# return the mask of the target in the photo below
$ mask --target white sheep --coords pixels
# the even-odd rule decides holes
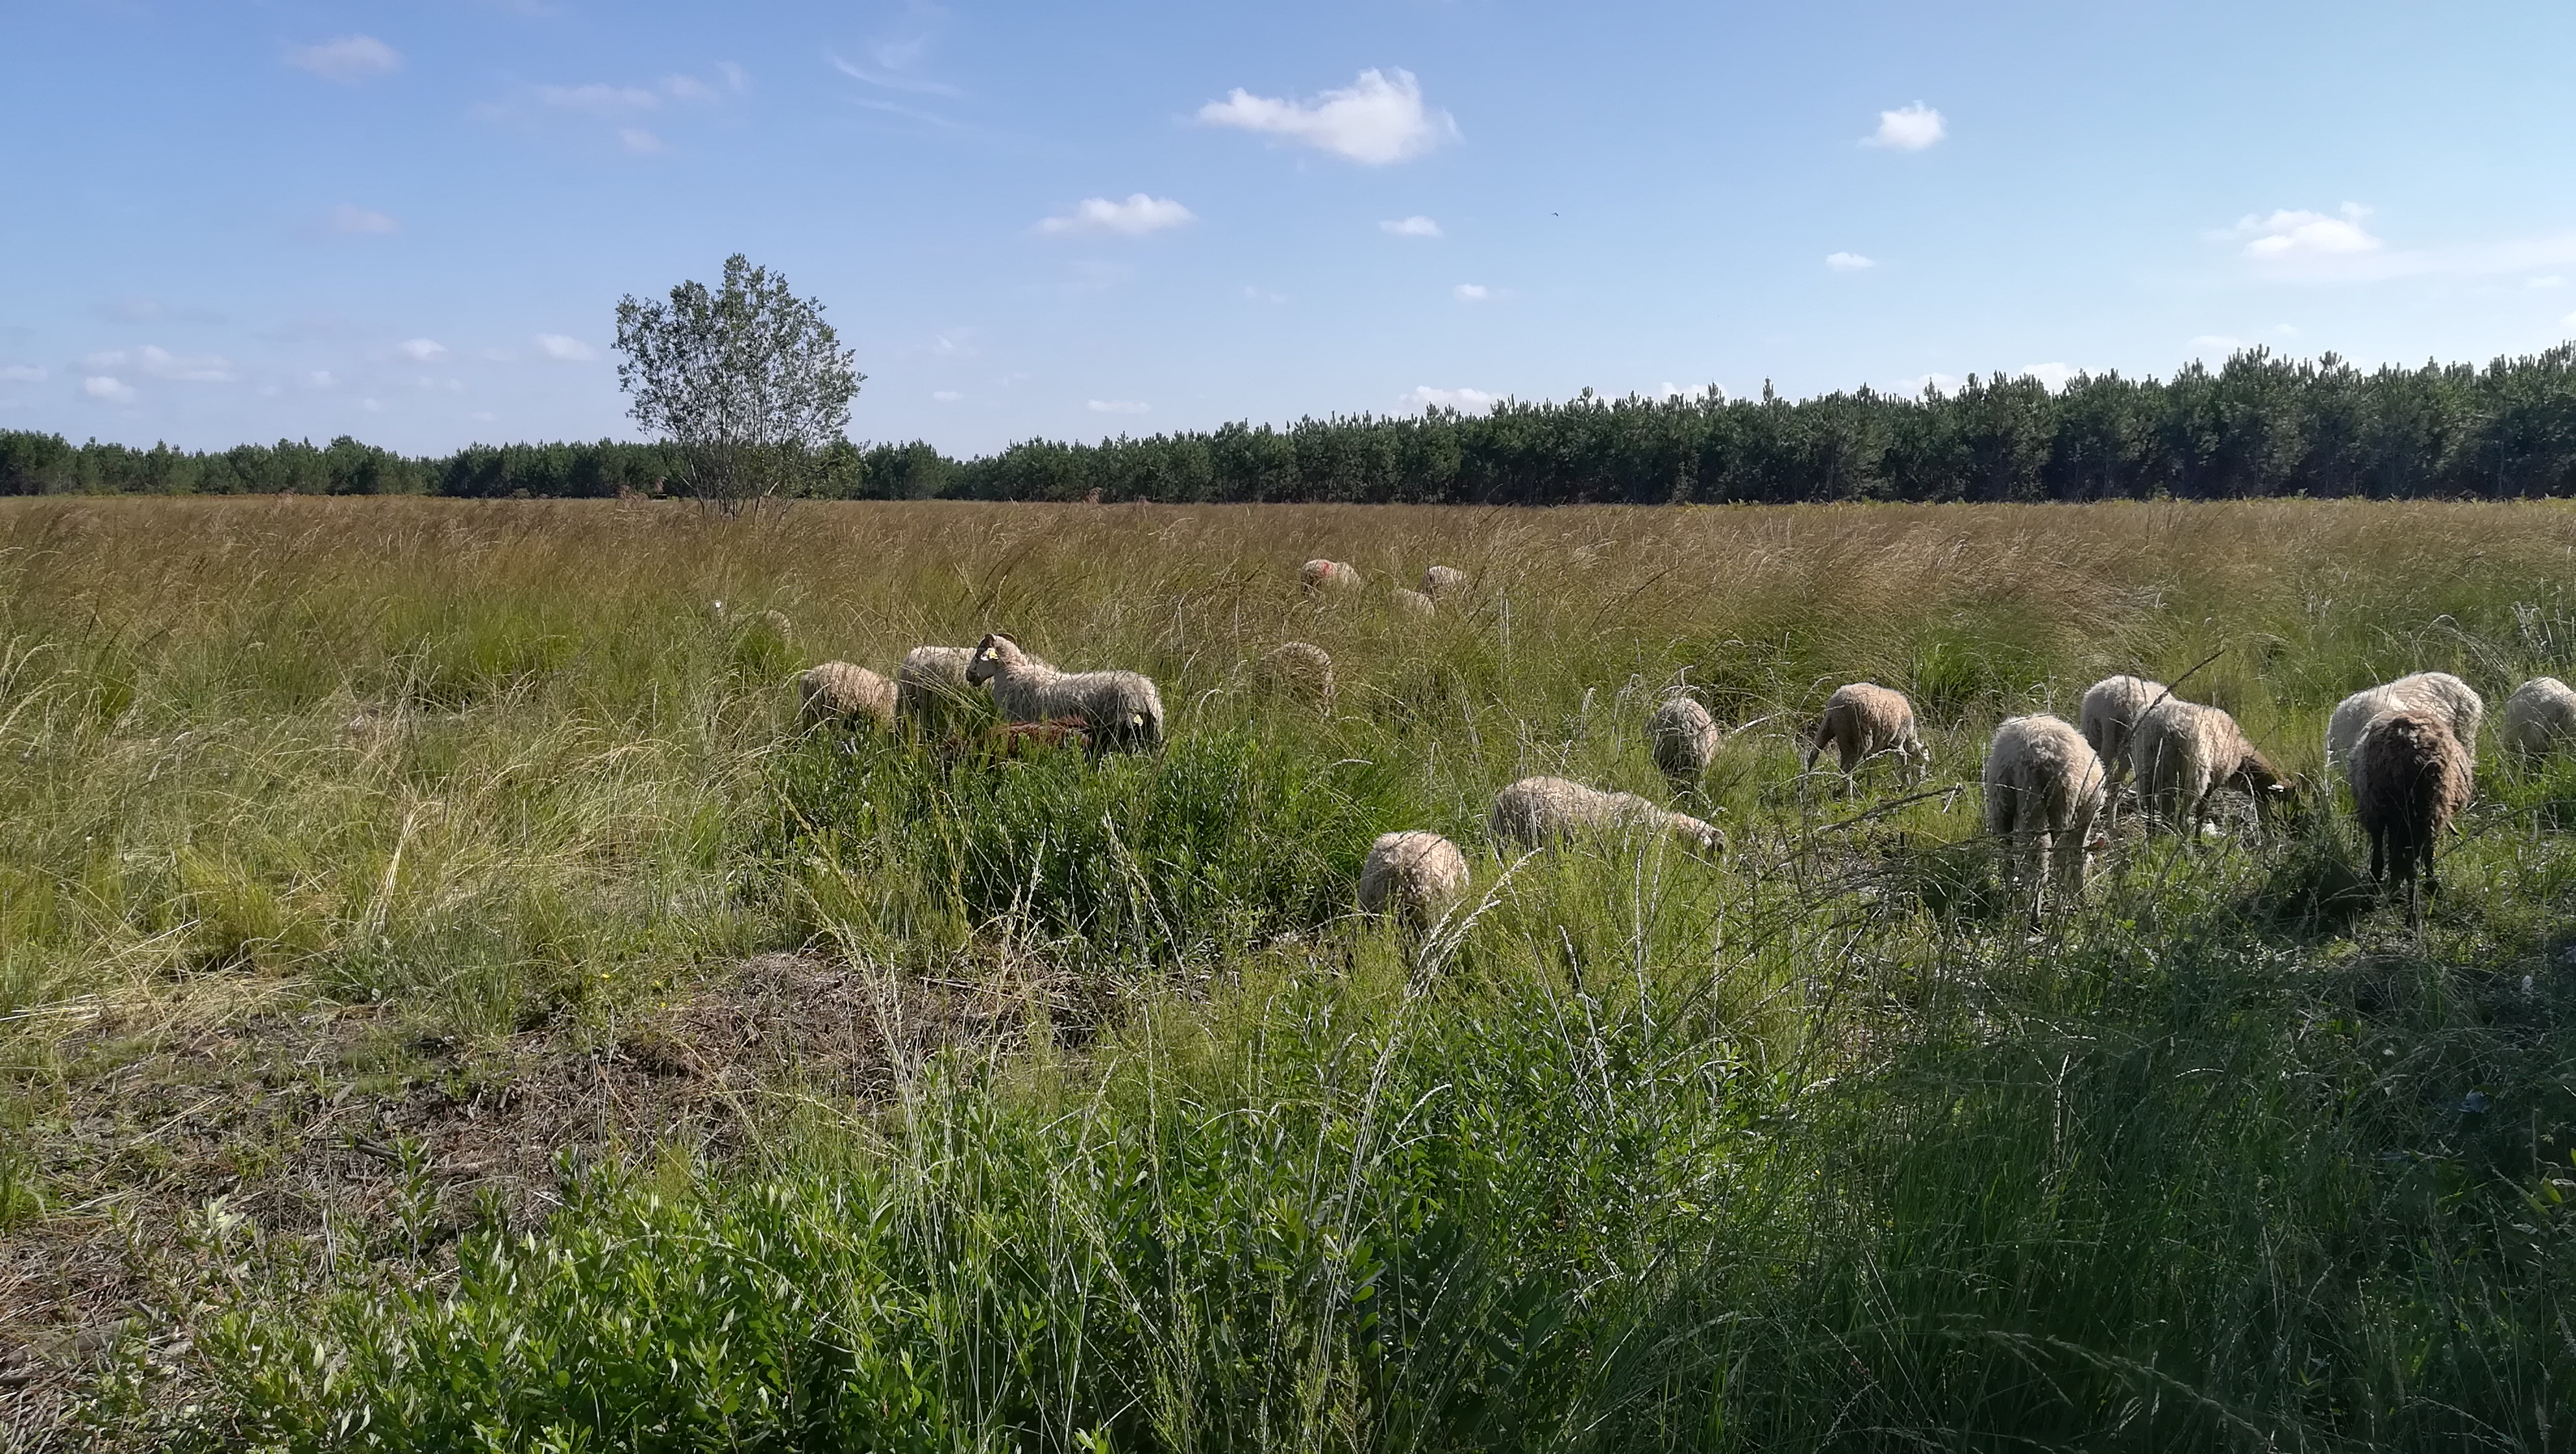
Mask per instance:
[[[829,661],[799,673],[800,720],[807,725],[858,725],[863,721],[882,728],[891,727],[895,718],[896,694],[894,685],[875,672],[843,661]]]
[[[2239,787],[2253,798],[2259,814],[2272,797],[2286,792],[2286,782],[2250,741],[2230,714],[2216,707],[2191,703],[2167,696],[2134,722],[2131,737],[2132,769],[2142,805],[2177,831],[2197,833],[2204,823],[2218,787]]]
[[[2515,690],[2503,707],[2500,734],[2507,748],[2526,761],[2545,756],[2558,744],[2576,736],[2576,692],[2554,677],[2543,676],[2527,681]]]
[[[1469,878],[1466,860],[1456,843],[1428,830],[1385,833],[1374,840],[1363,867],[1356,894],[1359,911],[1372,914],[1394,911],[1407,928],[1417,933],[1430,929],[1462,894]]]
[[[2116,780],[2126,772],[2130,760],[2129,739],[2141,715],[2171,694],[2164,685],[2139,676],[2116,675],[2097,682],[2086,691],[2081,704],[2078,723],[2083,736]]]
[[[1346,594],[1364,587],[1364,579],[1353,565],[1320,558],[1307,561],[1299,569],[1301,588],[1310,596],[1329,591],[1339,594]]]
[[[1985,821],[1988,834],[2011,841],[2010,867],[2045,902],[2041,870],[2045,859],[2057,888],[2071,898],[2081,892],[2094,824],[2103,806],[2107,786],[2101,762],[2077,728],[2052,715],[2007,718],[1994,732],[1983,773]]]
[[[1893,752],[1913,777],[1919,777],[1929,764],[1929,753],[1920,739],[1911,703],[1901,692],[1864,682],[1842,685],[1829,697],[1815,736],[1805,754],[1802,770],[1811,770],[1819,754],[1828,744],[1837,748],[1841,769],[1849,775],[1865,761],[1878,753]]]
[[[1307,642],[1293,641],[1275,646],[1258,660],[1255,679],[1267,690],[1284,695],[1302,697],[1328,713],[1335,697],[1336,685],[1332,658],[1323,648]]]
[[[1653,760],[1660,771],[1679,788],[1695,785],[1711,764],[1723,736],[1712,714],[1696,700],[1677,693],[1664,701],[1649,720],[1648,733]]]
[[[933,729],[948,710],[965,706],[975,692],[968,679],[968,668],[975,654],[975,647],[924,645],[909,650],[897,670],[895,708],[900,719],[920,725],[925,732]]]
[[[1724,839],[1715,827],[1695,817],[1666,810],[1635,794],[1600,791],[1562,778],[1541,775],[1516,781],[1497,793],[1488,821],[1489,833],[1497,842],[1535,848],[1580,834],[1627,830],[1663,832],[1704,848],[1720,848]]]
[[[1390,602],[1397,614],[1419,620],[1432,618],[1436,610],[1432,596],[1411,589],[1397,588],[1390,593]]]
[[[1452,592],[1462,589],[1468,581],[1464,572],[1446,565],[1431,565],[1424,571],[1419,588],[1421,593],[1436,601]]]
[[[2448,673],[2422,671],[2345,697],[2331,713],[2325,739],[2326,766],[2330,772],[2337,764],[2347,764],[2361,734],[2372,719],[2386,711],[2422,706],[2444,720],[2473,760],[2485,705],[2479,695],[2461,679]]]
[[[979,685],[989,683],[995,704],[1007,722],[1039,722],[1080,717],[1096,751],[1116,751],[1155,748],[1163,741],[1164,711],[1155,683],[1137,672],[1118,670],[1066,673],[1028,654],[1006,633],[990,633],[981,640],[969,665],[968,681]]]

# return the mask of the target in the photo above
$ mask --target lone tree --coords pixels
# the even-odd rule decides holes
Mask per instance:
[[[737,254],[726,260],[721,290],[689,280],[671,289],[667,304],[625,297],[617,307],[617,349],[625,356],[618,369],[621,386],[633,396],[630,413],[640,425],[667,438],[678,449],[683,481],[694,496],[732,513],[757,500],[799,493],[816,467],[818,451],[843,437],[853,396],[863,379],[816,301],[794,297],[785,279]]]

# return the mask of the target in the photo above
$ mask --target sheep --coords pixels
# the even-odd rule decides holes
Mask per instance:
[[[1464,855],[1454,842],[1428,830],[1384,833],[1374,840],[1364,864],[1357,888],[1357,906],[1362,913],[1376,914],[1394,911],[1406,929],[1416,933],[1427,931],[1457,900],[1467,884],[1468,870]]]
[[[2287,791],[2286,781],[2260,753],[2229,714],[2218,708],[2167,697],[2134,722],[2131,737],[2132,769],[2142,804],[2179,832],[2199,832],[2218,787],[2240,787],[2255,799],[2258,816],[2269,798]]]
[[[2168,687],[2138,676],[2116,675],[2095,683],[2083,696],[2079,717],[2081,733],[2116,780],[2125,774],[2130,761],[2129,739],[2141,715],[2171,695]]]
[[[863,720],[880,728],[891,728],[895,719],[896,693],[894,685],[875,672],[843,661],[830,661],[801,672],[796,680],[800,699],[800,720],[806,725],[859,725]]]
[[[1323,648],[1307,642],[1293,641],[1275,646],[1258,660],[1256,678],[1267,691],[1304,698],[1326,712],[1330,712],[1336,688],[1332,658]]]
[[[976,651],[973,647],[924,645],[908,650],[896,674],[896,712],[902,720],[920,725],[926,732],[950,709],[965,705],[973,690],[966,673]]]
[[[2526,761],[2546,755],[2561,740],[2576,736],[2576,692],[2554,677],[2542,676],[2526,682],[2516,689],[2503,708],[2501,735],[2507,748]]]
[[[2451,721],[2436,705],[2403,706],[2377,715],[2360,733],[2347,765],[2360,825],[2371,843],[2373,880],[2383,881],[2390,869],[2409,892],[2410,917],[2416,912],[2415,879],[2420,868],[2426,894],[2439,891],[2431,870],[2436,841],[2466,804],[2473,789],[2473,762]]]
[[[989,684],[996,705],[1007,721],[1043,721],[1077,716],[1087,725],[1095,751],[1121,751],[1157,748],[1163,740],[1164,714],[1157,687],[1150,679],[1131,671],[1063,672],[1029,655],[1006,633],[989,633],[980,641],[966,673],[971,684]]]
[[[1663,702],[1649,720],[1648,733],[1654,762],[1678,790],[1696,784],[1712,761],[1723,734],[1705,706],[1685,695],[1675,694]]]
[[[1435,605],[1432,597],[1424,593],[1398,587],[1390,593],[1390,602],[1397,614],[1414,619],[1430,619],[1435,613]]]
[[[1312,596],[1329,590],[1335,593],[1346,593],[1360,589],[1365,583],[1359,572],[1351,564],[1319,558],[1307,561],[1300,568],[1301,587],[1307,595]]]
[[[2033,887],[2036,901],[2045,903],[2046,885],[2039,880],[2043,858],[2050,863],[2056,887],[2071,897],[2081,892],[2094,824],[2105,803],[2106,780],[2100,759],[2075,727],[2052,715],[2007,718],[1994,732],[1983,773],[1985,824],[1988,835],[2012,840],[2011,871]]]
[[[2341,701],[2331,715],[2325,739],[2327,771],[2348,761],[2366,725],[2383,712],[2401,708],[2426,707],[2444,720],[2473,759],[2485,705],[2477,693],[2458,677],[2440,672],[2420,672],[2355,693]]]
[[[1455,568],[1443,565],[1431,565],[1424,571],[1419,588],[1420,592],[1436,601],[1452,592],[1463,589],[1467,582],[1465,573]]]
[[[1929,766],[1929,755],[1918,734],[1913,709],[1903,693],[1865,682],[1842,685],[1830,695],[1813,741],[1805,753],[1802,770],[1812,770],[1819,754],[1829,744],[1837,747],[1841,769],[1851,774],[1867,759],[1881,752],[1893,752],[1916,778]]]
[[[1580,834],[1631,828],[1665,832],[1702,848],[1722,847],[1723,837],[1715,827],[1698,818],[1665,810],[1643,798],[1626,792],[1604,792],[1558,777],[1536,776],[1512,783],[1497,794],[1489,817],[1488,830],[1497,843],[1510,843],[1533,849]]]

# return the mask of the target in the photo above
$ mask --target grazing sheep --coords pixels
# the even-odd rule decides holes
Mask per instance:
[[[2576,692],[2554,677],[2541,676],[2526,682],[2516,689],[2503,708],[2501,734],[2506,747],[2528,761],[2548,754],[2559,741],[2576,736]]]
[[[2445,722],[2473,759],[2485,705],[2479,695],[2460,678],[2446,673],[2423,671],[2348,696],[2332,711],[2325,740],[2327,770],[2348,761],[2365,727],[2381,713],[2402,708],[2426,707]]]
[[[1294,641],[1277,645],[1259,659],[1255,679],[1272,693],[1303,698],[1328,713],[1332,705],[1336,688],[1332,658],[1323,648],[1306,642]]]
[[[965,706],[974,690],[966,673],[975,653],[974,647],[924,645],[909,650],[898,669],[896,679],[896,710],[899,717],[930,730],[949,709]]]
[[[1678,789],[1696,784],[1711,764],[1723,734],[1707,709],[1691,697],[1675,694],[1663,702],[1650,719],[1648,731],[1654,763]]]
[[[1345,594],[1360,589],[1365,581],[1353,565],[1319,558],[1305,562],[1300,568],[1301,587],[1309,596],[1328,591]]]
[[[1436,601],[1452,592],[1463,589],[1467,581],[1465,573],[1455,568],[1443,565],[1432,565],[1424,571],[1419,588],[1421,593]]]
[[[2134,722],[2131,739],[2132,767],[2142,805],[2179,832],[2199,832],[2218,787],[2239,787],[2253,797],[2259,816],[2268,798],[2286,792],[2286,782],[2243,733],[2231,715],[2218,708],[2167,697]]]
[[[1134,671],[1063,672],[1025,653],[1008,634],[990,633],[979,644],[967,670],[970,684],[989,683],[995,703],[1007,721],[1026,722],[1078,717],[1087,724],[1095,750],[1128,751],[1158,747],[1163,740],[1164,711],[1154,682]]]
[[[1913,709],[1903,693],[1865,682],[1843,685],[1830,695],[1814,739],[1805,755],[1801,770],[1811,770],[1819,754],[1829,744],[1837,747],[1841,769],[1849,775],[1867,759],[1881,752],[1893,752],[1918,778],[1929,763],[1929,755],[1918,734]]]
[[[2437,890],[2431,867],[2437,839],[2467,803],[2473,788],[2473,760],[2438,707],[2406,706],[2380,714],[2365,726],[2355,745],[2347,766],[2360,826],[2371,842],[2373,879],[2382,880],[2389,869],[2409,888],[2410,914],[2414,908],[2415,878],[2420,868],[2427,894]]]
[[[1427,830],[1384,833],[1373,841],[1358,882],[1357,905],[1361,912],[1373,914],[1395,911],[1406,928],[1417,933],[1429,930],[1461,895],[1468,880],[1467,863],[1456,843]]]
[[[2075,727],[2051,715],[2008,718],[1994,732],[1983,774],[1986,830],[1992,836],[2012,839],[2011,869],[2044,902],[2047,889],[2039,877],[2043,859],[2048,860],[2056,887],[2072,898],[2081,892],[2094,824],[2103,807],[2107,787],[2101,761]]]
[[[2164,685],[2138,676],[2116,675],[2095,683],[2083,696],[2079,717],[2081,734],[2116,779],[2125,774],[2129,764],[2129,739],[2141,715],[2171,694]]]
[[[1624,792],[1604,792],[1558,777],[1540,776],[1519,780],[1498,792],[1488,820],[1489,831],[1495,840],[1534,849],[1582,833],[1599,833],[1623,828],[1667,832],[1704,848],[1718,848],[1724,840],[1716,828],[1700,819],[1662,809],[1646,799]]]
[[[797,676],[801,722],[808,726],[819,725],[855,726],[865,721],[883,729],[893,726],[897,696],[894,685],[873,671],[846,662],[832,661],[810,668]]]
[[[1391,592],[1390,601],[1397,614],[1415,619],[1430,619],[1435,613],[1435,607],[1432,597],[1424,593],[1404,588],[1398,588]]]

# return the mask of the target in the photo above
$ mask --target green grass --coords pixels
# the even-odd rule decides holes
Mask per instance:
[[[1976,837],[1978,756],[2001,715],[2072,706],[2097,675],[2142,669],[2232,710],[2277,763],[2313,775],[2325,713],[2344,691],[2409,669],[2457,669],[2496,701],[2526,674],[2576,669],[2576,515],[2555,507],[2307,506],[1476,512],[833,507],[728,523],[665,507],[122,503],[17,507],[0,519],[0,999],[11,1139],[0,1150],[0,1239],[72,1272],[76,1249],[131,1244],[128,1279],[78,1305],[110,1337],[88,1357],[0,1303],[0,1325],[62,1367],[67,1415],[105,1440],[299,1448],[1798,1449],[2561,1447],[2574,1395],[2576,1230],[2574,766],[2482,763],[2481,791],[2420,929],[2369,895],[2327,784],[2260,839],[2121,838],[2080,906],[2034,923]],[[1066,666],[1136,665],[1161,682],[1173,741],[1151,758],[1019,757],[793,730],[788,673],[831,655],[871,664],[1004,628]],[[658,1054],[725,1110],[720,1138],[537,1121],[561,1173],[506,1197],[462,1126],[546,1066],[592,1077]],[[868,1095],[745,1039],[669,1037],[721,1008],[735,965],[780,950],[836,968],[834,1014],[878,1027],[884,1070]],[[1633,840],[1521,859],[1484,842],[1492,791],[1535,771],[1641,792],[1719,821],[1726,854]],[[1832,684],[1869,677],[1914,693],[1935,750],[1934,793],[1796,772],[1800,730]],[[1347,909],[1369,838],[1416,826],[1468,846],[1472,910],[1422,946]],[[1294,593],[1309,554],[1403,583],[1435,559],[1473,572],[1474,594],[1427,625]],[[1646,760],[1644,719],[1676,680],[1741,728],[1703,784],[1676,798]],[[357,1025],[345,1043],[216,1061],[165,1116],[124,1107],[178,1056],[246,1025]],[[1343,681],[1331,716],[1265,699],[1245,664],[1283,638],[1326,645]],[[197,1145],[199,1096],[273,1126],[256,1145]]]

